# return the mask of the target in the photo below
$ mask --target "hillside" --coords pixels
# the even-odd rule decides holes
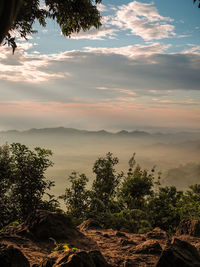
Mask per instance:
[[[199,222],[193,222],[193,228],[199,231],[191,231],[190,235],[183,233],[176,237],[169,237],[165,232],[158,228],[156,228],[152,231],[145,234],[131,234],[122,229],[121,231],[115,231],[111,229],[102,229],[91,219],[82,223],[78,228],[73,227],[68,219],[63,215],[42,211],[38,211],[35,216],[29,217],[25,223],[14,227],[9,227],[0,233],[0,266],[5,267],[11,266],[20,267],[26,267],[30,266],[35,267],[66,267],[68,266],[75,267],[133,267],[152,266],[163,267],[168,266],[173,267],[188,266],[200,266],[200,254],[199,256],[200,241]],[[56,238],[57,248],[55,251],[55,244],[51,241]],[[61,246],[62,243],[66,247]]]

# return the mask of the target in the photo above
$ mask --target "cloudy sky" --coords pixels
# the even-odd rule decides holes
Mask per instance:
[[[41,28],[36,24],[37,34],[30,36],[28,41],[19,40],[16,52],[13,56],[10,48],[0,46],[0,130],[37,128],[61,126],[95,130],[104,129],[114,131],[124,129],[128,130],[141,129],[145,130],[156,129],[200,130],[200,29],[199,25],[200,11],[192,0],[173,0],[137,1],[103,0],[102,4],[98,7],[102,15],[102,27],[98,30],[92,29],[87,32],[81,32],[68,38],[62,36],[58,27],[55,22],[49,22],[46,28]]]

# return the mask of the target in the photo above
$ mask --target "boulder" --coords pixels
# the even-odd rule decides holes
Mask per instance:
[[[3,267],[30,267],[29,261],[27,259],[24,255],[19,249],[12,246],[1,245],[0,248],[0,266]]]
[[[126,237],[126,234],[122,232],[118,231],[116,233],[117,238],[118,237]]]
[[[163,251],[155,267],[199,267],[200,265],[200,257],[196,248],[187,242],[181,240],[177,238],[173,238],[171,243],[167,245],[167,246]]]
[[[91,251],[88,253],[89,255],[92,259],[95,265],[95,267],[104,267],[109,266],[107,262],[105,260],[100,251],[96,250],[92,251]]]
[[[162,230],[158,227],[155,228],[151,231],[147,233],[146,234],[146,238],[149,239],[168,239],[168,236],[166,232]]]
[[[177,228],[176,233],[176,235],[188,235],[196,237],[200,237],[200,220],[189,219],[186,219],[182,220]]]
[[[160,255],[162,252],[162,248],[159,243],[158,241],[152,240],[148,240],[142,243],[137,246],[136,245],[135,253],[138,254],[149,254]]]
[[[78,227],[81,231],[86,231],[91,229],[94,230],[101,228],[98,222],[97,223],[94,219],[90,218],[80,224]]]
[[[107,267],[109,266],[100,252],[101,251],[92,251],[88,252],[79,250],[79,251],[74,252],[72,251],[68,251],[60,253],[58,252],[51,255],[41,263],[40,263],[39,267]],[[57,254],[57,260],[55,257]]]
[[[43,240],[48,239],[51,237],[55,238],[56,240],[63,239],[67,239],[75,234],[76,234],[77,230],[75,230],[69,217],[61,213],[47,211],[45,210],[38,210],[33,214],[29,215],[29,216],[25,222],[25,223],[17,227],[16,233],[21,235],[24,236],[33,237],[31,238]]]

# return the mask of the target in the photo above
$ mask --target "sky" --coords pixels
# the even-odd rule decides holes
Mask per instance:
[[[127,130],[144,130],[155,131],[159,130],[168,131],[172,130],[179,131],[200,131],[200,27],[199,23],[200,11],[192,0],[176,0],[134,1],[104,0],[98,7],[102,16],[102,27],[97,30],[93,28],[88,31],[73,35],[69,38],[62,36],[60,30],[55,21],[49,21],[45,29],[35,23],[34,28],[39,32],[30,36],[28,41],[19,39],[17,51],[12,55],[11,48],[4,46],[0,47],[0,130],[39,128],[50,127],[71,127],[81,129],[96,130],[105,129],[110,131]]]

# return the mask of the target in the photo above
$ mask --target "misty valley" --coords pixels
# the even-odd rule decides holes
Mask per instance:
[[[59,127],[58,128],[33,129],[25,131],[9,131],[0,133],[1,144],[17,142],[24,144],[31,148],[39,146],[53,151],[53,155],[51,159],[54,163],[53,167],[48,168],[47,173],[47,177],[55,181],[56,186],[52,189],[56,195],[63,193],[63,187],[68,186],[68,176],[74,171],[85,174],[89,179],[89,184],[91,184],[94,178],[92,168],[96,158],[105,156],[107,152],[111,152],[115,156],[119,158],[119,162],[116,167],[116,171],[122,171],[126,174],[129,167],[128,162],[132,155],[136,153],[135,160],[142,168],[150,170],[156,165],[156,171],[162,172],[161,179],[163,185],[174,185],[179,189],[184,190],[190,185],[200,182],[200,133],[196,132],[182,132],[170,134],[164,133],[157,133],[151,134],[141,131],[134,131],[132,132],[122,131],[114,133],[103,131],[90,131]]]

